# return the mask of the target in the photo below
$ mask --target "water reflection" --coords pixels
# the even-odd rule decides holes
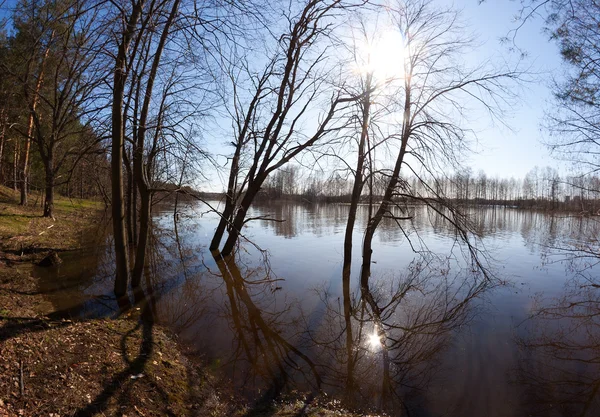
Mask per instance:
[[[369,287],[367,295],[353,293],[351,319],[353,340],[349,347],[344,336],[347,320],[340,300],[323,289],[319,292],[326,309],[319,326],[309,330],[319,358],[329,363],[326,382],[342,390],[344,380],[351,379],[352,392],[346,392],[347,399],[357,404],[369,403],[385,409],[397,415],[407,412],[414,413],[426,406],[419,398],[420,394],[436,376],[440,361],[439,354],[449,347],[452,330],[465,325],[473,312],[470,302],[487,286],[468,273],[449,274],[449,261],[433,257],[413,262],[404,274],[397,274],[388,277],[378,276],[370,281],[378,284]],[[348,361],[353,361],[352,367],[347,366]],[[353,375],[348,375],[348,370],[352,370]]]
[[[261,300],[271,300],[272,284],[268,277],[249,270],[243,275],[233,256],[225,260],[215,259],[221,276],[225,283],[229,305],[230,321],[235,332],[236,350],[232,359],[234,367],[238,367],[236,362],[244,356],[249,364],[248,370],[252,371],[234,379],[236,383],[255,379],[259,376],[268,387],[262,399],[267,400],[274,399],[289,383],[291,378],[301,376],[300,384],[310,382],[316,390],[321,387],[322,380],[314,361],[300,348],[301,344],[291,336],[286,337],[284,329],[293,335],[298,331],[299,324],[290,319],[289,307],[284,305],[279,308],[259,308],[257,304]],[[308,378],[307,373],[312,374]]]
[[[571,278],[565,282],[561,292],[552,298],[542,293],[535,297],[530,317],[521,324],[516,342],[520,348],[519,364],[515,371],[515,382],[522,386],[524,407],[532,416],[588,416],[597,415],[600,407],[600,280],[593,269],[600,261],[599,248],[600,221],[596,218],[587,218],[579,216],[566,216],[543,225],[529,237],[529,243],[538,242],[546,266],[562,264]]]
[[[256,205],[247,216],[258,219],[248,225],[247,236],[259,248],[268,250],[268,261],[254,245],[244,244],[234,259],[215,259],[207,250],[208,241],[218,219],[205,214],[204,206],[187,206],[176,219],[169,207],[155,215],[145,279],[146,292],[154,295],[148,308],[157,322],[170,326],[231,388],[231,394],[241,394],[257,403],[294,389],[332,393],[365,408],[383,406],[394,415],[429,416],[456,415],[584,415],[597,409],[596,391],[599,384],[596,356],[599,331],[594,308],[600,305],[590,262],[566,264],[568,271],[579,273],[577,280],[566,282],[565,267],[554,258],[560,248],[593,248],[594,236],[600,236],[599,224],[592,219],[553,217],[540,213],[501,209],[472,209],[467,216],[498,264],[498,271],[509,285],[489,291],[485,282],[453,254],[455,239],[454,229],[425,207],[407,207],[412,220],[401,231],[392,219],[386,219],[377,235],[370,284],[365,293],[353,277],[349,294],[342,292],[341,273],[342,242],[348,207],[341,205],[308,205],[279,203]],[[85,315],[115,314],[119,309],[112,297],[113,256],[108,235],[105,244],[65,258],[65,262],[42,280],[46,290],[54,289],[53,303],[85,306],[72,314]],[[360,241],[366,218],[366,207],[360,207],[355,238]],[[425,255],[424,248],[431,249],[437,256]]]
[[[558,298],[547,300],[539,299],[532,316],[522,327],[521,331],[523,335],[516,340],[521,349],[518,367],[516,371],[516,382],[522,386],[524,394],[523,399],[524,407],[531,416],[590,416],[597,415],[600,408],[600,289],[586,281],[576,279],[566,285],[564,295]]]

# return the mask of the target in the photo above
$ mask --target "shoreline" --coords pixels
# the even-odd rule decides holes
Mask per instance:
[[[154,323],[148,308],[151,298],[143,295],[119,317],[78,320],[67,319],[38,288],[37,278],[32,277],[33,265],[49,253],[59,253],[83,248],[84,237],[99,224],[104,211],[101,204],[83,200],[57,199],[56,219],[43,219],[40,208],[17,206],[17,193],[3,186],[0,190],[0,358],[0,417],[14,416],[117,415],[168,415],[281,417],[294,415],[319,416],[359,416],[340,408],[339,401],[302,394],[252,405],[242,402],[217,375],[187,350],[168,329]]]

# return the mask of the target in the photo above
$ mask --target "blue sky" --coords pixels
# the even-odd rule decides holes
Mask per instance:
[[[489,176],[512,177],[523,177],[532,167],[549,165],[559,168],[561,164],[552,158],[546,148],[541,142],[547,134],[541,128],[544,111],[550,109],[551,93],[549,87],[552,77],[558,77],[564,69],[561,64],[558,48],[542,30],[543,22],[541,17],[530,21],[519,30],[515,42],[523,50],[527,52],[527,63],[532,70],[540,74],[538,80],[525,86],[520,93],[520,105],[513,109],[513,114],[504,121],[511,129],[499,124],[490,127],[489,120],[482,121],[476,128],[479,132],[479,141],[476,154],[465,155],[465,161],[475,173],[482,169]],[[463,19],[478,36],[479,41],[485,45],[484,50],[487,56],[491,53],[506,56],[510,55],[508,44],[501,44],[500,40],[518,25],[513,19],[519,10],[520,2],[509,0],[487,0],[481,4],[476,0],[458,0],[453,2],[446,0],[436,0],[446,4],[451,4],[463,10]],[[0,11],[0,16],[7,11],[7,5],[14,5],[15,0],[9,0]],[[219,179],[211,177],[211,182],[220,183]],[[213,143],[218,148],[224,143],[221,139],[219,144]],[[223,148],[218,151],[214,153],[229,152]],[[213,184],[213,188],[221,188],[220,184]],[[472,59],[479,59],[475,54]]]
[[[514,109],[514,115],[506,120],[513,131],[500,126],[487,129],[479,135],[480,142],[479,153],[470,158],[472,168],[476,172],[481,169],[491,176],[509,177],[513,176],[522,178],[534,165],[543,166],[550,165],[559,168],[559,162],[553,159],[541,141],[548,134],[541,129],[544,111],[550,109],[551,93],[549,87],[552,77],[559,76],[562,69],[558,46],[549,40],[548,34],[543,33],[543,21],[538,18],[530,21],[519,30],[515,39],[516,45],[527,53],[527,61],[539,75],[536,81],[525,86],[520,95],[520,106]],[[506,0],[488,0],[481,5],[475,0],[464,0],[453,3],[457,6],[463,8],[464,18],[481,37],[481,42],[486,42],[486,46],[506,55],[509,45],[500,43],[500,38],[508,34],[510,30],[518,25],[513,21],[519,10],[519,2]]]
[[[477,131],[479,141],[475,148],[476,152],[465,156],[463,164],[470,167],[475,175],[482,169],[488,176],[506,178],[522,178],[534,167],[553,166],[563,172],[567,171],[565,167],[561,167],[560,162],[552,158],[541,140],[548,135],[541,127],[545,111],[551,108],[552,95],[549,87],[553,77],[558,76],[563,69],[557,45],[549,40],[549,35],[543,32],[543,18],[532,19],[518,31],[514,44],[500,41],[519,25],[514,18],[519,13],[520,2],[509,0],[487,0],[481,4],[476,0],[433,0],[436,2],[462,10],[462,19],[477,36],[477,40],[483,47],[464,59],[478,63],[491,57],[513,62],[521,52],[526,52],[526,57],[523,66],[536,74],[531,82],[526,84],[516,92],[519,96],[518,103],[504,120],[504,124],[500,123],[492,124],[488,117],[473,121],[472,128]],[[225,188],[227,172],[219,174],[209,175],[209,181],[200,185],[202,190],[220,191]],[[230,154],[232,148],[224,148],[223,135],[207,136],[207,143],[215,154]],[[228,121],[220,120],[221,127],[227,130]],[[509,51],[515,44],[521,51]],[[224,162],[224,157],[217,157],[220,163]]]

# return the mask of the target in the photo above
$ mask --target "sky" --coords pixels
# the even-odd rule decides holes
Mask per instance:
[[[533,72],[539,73],[538,79],[526,85],[520,93],[520,106],[514,109],[514,114],[505,121],[512,129],[501,126],[488,128],[479,134],[480,143],[478,153],[469,157],[470,165],[475,173],[482,169],[488,176],[511,177],[524,177],[526,173],[536,165],[541,167],[548,165],[564,170],[556,160],[552,158],[542,142],[548,135],[541,127],[545,110],[549,110],[552,96],[549,86],[553,76],[559,76],[562,68],[558,45],[548,40],[548,34],[543,33],[543,21],[538,17],[522,27],[516,35],[515,44],[527,53],[526,62],[530,65]],[[480,40],[490,48],[497,49],[499,53],[506,55],[508,45],[500,43],[500,38],[507,35],[509,31],[517,26],[514,19],[518,12],[520,2],[505,0],[488,0],[478,6],[478,0],[458,0],[453,5],[463,8],[464,20],[481,36]]]
[[[515,39],[516,45],[527,53],[526,65],[539,75],[537,80],[524,86],[519,92],[519,104],[505,121],[509,128],[501,124],[491,125],[489,120],[475,121],[475,128],[478,132],[479,142],[476,147],[476,153],[465,156],[465,165],[470,166],[475,174],[481,169],[489,176],[510,177],[522,177],[535,166],[553,166],[566,173],[566,168],[561,168],[560,163],[551,157],[547,149],[541,142],[549,135],[541,128],[544,112],[551,108],[551,95],[549,84],[553,77],[559,77],[563,69],[557,45],[548,39],[548,35],[542,32],[543,21],[539,17],[530,21],[519,30]],[[480,4],[478,0],[434,0],[441,3],[450,4],[462,10],[463,19],[478,36],[478,40],[485,45],[483,50],[487,57],[490,53],[502,56],[510,56],[509,46],[499,41],[518,25],[514,19],[519,10],[520,2],[511,0],[487,0]],[[220,178],[210,178],[211,188],[216,191],[221,189],[227,175],[221,174]],[[223,137],[211,144],[223,150],[214,153],[230,153],[223,145]],[[15,0],[9,0],[0,11],[0,15],[7,12],[9,5],[14,5]],[[482,59],[474,53],[473,60]]]
[[[552,97],[550,86],[553,77],[559,77],[563,69],[558,46],[549,39],[549,35],[543,31],[543,21],[541,17],[530,20],[517,33],[513,43],[501,42],[519,24],[515,21],[521,2],[512,0],[486,0],[480,4],[478,0],[432,0],[461,10],[462,20],[476,36],[477,41],[484,46],[464,59],[475,64],[491,56],[513,62],[520,53],[526,53],[523,66],[536,75],[518,90],[518,103],[501,123],[492,124],[488,117],[473,121],[473,129],[477,131],[478,142],[475,146],[475,152],[466,155],[463,164],[471,169],[476,176],[481,169],[489,177],[511,178],[522,178],[536,166],[540,167],[551,166],[563,173],[568,172],[567,168],[551,156],[547,148],[542,142],[549,134],[542,129],[544,112],[550,110]],[[208,179],[199,188],[206,191],[221,191],[226,188],[227,172],[209,175]],[[216,154],[227,155],[232,152],[232,148],[222,146],[226,142],[218,135],[207,140]],[[217,161],[224,164],[225,158],[219,157]],[[510,51],[512,46],[518,47],[519,51]],[[230,122],[221,121],[228,125]]]

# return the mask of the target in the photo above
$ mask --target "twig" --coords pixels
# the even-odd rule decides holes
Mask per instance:
[[[23,363],[21,359],[19,362],[20,369],[19,376],[20,395],[21,398],[25,397],[24,396],[24,388],[23,369]]]

